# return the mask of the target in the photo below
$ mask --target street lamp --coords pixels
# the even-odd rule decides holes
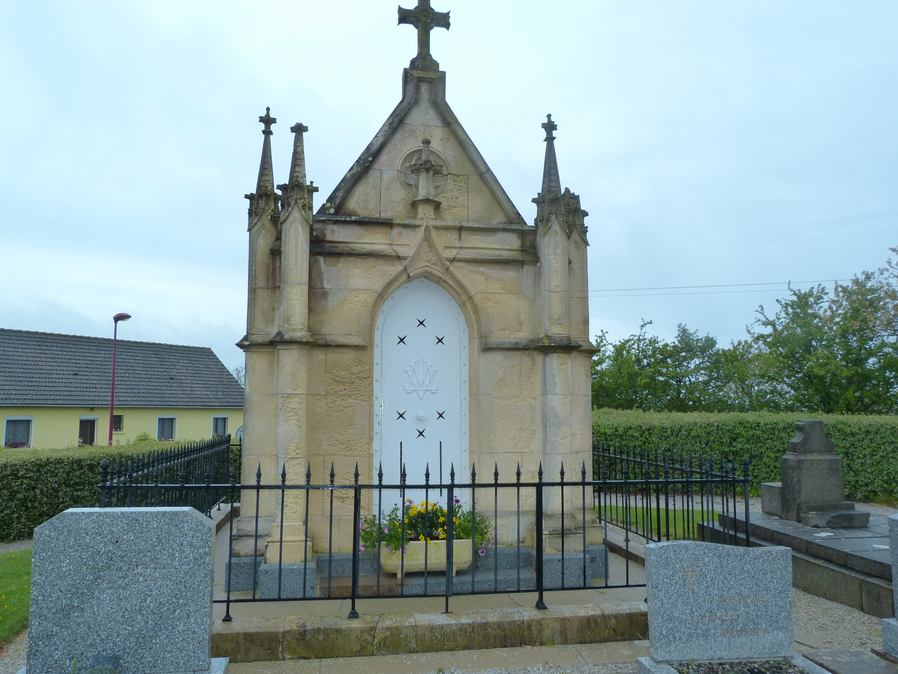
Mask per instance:
[[[109,413],[108,440],[108,445],[112,447],[113,441],[113,425],[114,417],[115,395],[116,356],[117,332],[117,326],[120,321],[127,321],[132,317],[129,313],[118,313],[113,316],[114,326],[114,333],[112,347],[111,387]]]

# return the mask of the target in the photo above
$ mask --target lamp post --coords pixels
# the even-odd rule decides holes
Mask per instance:
[[[108,440],[108,445],[112,447],[113,441],[113,424],[114,418],[115,396],[116,357],[117,333],[117,326],[120,321],[127,321],[132,317],[129,313],[118,313],[113,316],[114,326],[114,333],[112,347],[111,382],[111,387],[109,413]]]

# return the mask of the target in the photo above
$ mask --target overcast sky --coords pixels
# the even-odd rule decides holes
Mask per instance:
[[[614,289],[843,279],[883,264],[898,235],[898,2],[866,0],[601,1],[435,0],[435,10],[451,10],[452,29],[434,31],[431,50],[447,74],[447,100],[524,217],[531,222],[542,170],[544,114],[551,112],[558,125],[556,144],[562,183],[578,193],[589,213],[591,328],[617,339],[636,331],[642,318],[652,319],[654,333],[670,338],[679,322],[726,342],[743,337],[758,304],[774,305],[786,285],[678,291],[603,292]],[[317,209],[399,101],[402,69],[417,50],[414,29],[396,25],[396,0],[224,2],[141,0],[0,1],[0,254],[0,326],[111,337],[113,313],[126,310],[135,317],[120,329],[122,338],[211,346],[230,369],[244,362],[234,344],[245,332],[247,238],[245,193],[254,189],[262,136],[256,119],[268,104],[278,119],[273,140],[277,182],[286,181],[293,122],[305,122],[308,175],[320,188]]]

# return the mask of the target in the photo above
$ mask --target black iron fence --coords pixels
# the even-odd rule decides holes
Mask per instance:
[[[678,451],[623,448],[596,442],[593,447],[593,471],[599,481],[613,483],[609,488],[593,490],[594,505],[601,519],[650,541],[679,539],[710,540],[714,529],[721,528],[722,537],[734,544],[740,543],[739,535],[728,523],[741,509],[746,525],[743,544],[750,545],[749,508],[750,464],[747,457],[740,463],[695,456]]]
[[[207,515],[230,496],[229,485],[232,481],[232,448],[230,436],[220,436],[210,440],[187,443],[164,449],[102,461],[99,489],[100,489],[100,507],[183,506],[193,507]]]
[[[549,476],[540,465],[535,473],[525,473],[519,464],[511,475],[502,475],[497,464],[485,477],[473,467],[461,476],[452,466],[448,481],[433,482],[428,468],[420,480],[410,480],[403,468],[398,483],[385,482],[381,468],[371,479],[364,480],[357,465],[347,481],[332,466],[323,479],[314,480],[310,464],[298,482],[291,482],[285,464],[275,480],[264,481],[260,465],[252,483],[237,483],[235,473],[225,480],[210,448],[149,466],[139,464],[104,469],[103,489],[105,505],[194,505],[205,512],[219,502],[242,502],[242,518],[229,520],[227,555],[214,601],[225,605],[225,621],[230,619],[232,605],[245,602],[350,599],[349,618],[358,617],[357,600],[393,597],[442,597],[447,611],[454,595],[535,592],[537,608],[545,607],[545,591],[644,586],[642,571],[634,566],[631,545],[661,540],[702,538],[704,527],[726,526],[726,516],[742,505],[748,517],[748,466],[717,466],[660,453],[649,454],[597,447],[592,478],[584,463],[569,474],[562,463]],[[614,547],[615,531],[622,533],[623,545]],[[734,532],[728,542],[740,543]],[[194,460],[202,467],[186,468]]]

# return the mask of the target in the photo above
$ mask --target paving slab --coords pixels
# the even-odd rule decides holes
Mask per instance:
[[[835,674],[898,674],[898,665],[886,661],[878,657],[869,651],[858,649],[828,649],[812,651],[805,653],[805,657]]]

